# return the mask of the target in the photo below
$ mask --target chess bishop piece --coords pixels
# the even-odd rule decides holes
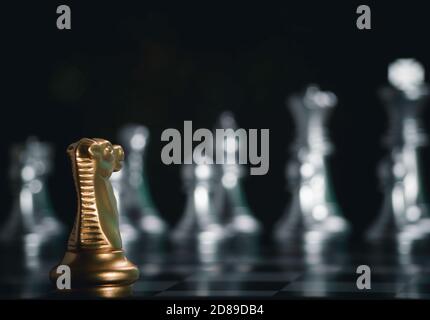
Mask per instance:
[[[243,143],[246,141],[241,141],[236,134],[238,127],[232,112],[223,112],[220,116],[218,122],[218,126],[226,131],[222,141],[216,141],[216,146],[219,152],[224,155],[224,160],[232,158],[235,159],[234,163],[226,163],[222,164],[222,172],[221,183],[223,199],[222,214],[227,233],[231,235],[257,235],[261,230],[261,226],[252,212],[248,204],[244,190],[243,191],[242,181],[245,175],[244,167],[239,162],[239,152],[243,152]]]
[[[328,157],[333,153],[333,146],[327,135],[327,119],[338,101],[334,93],[321,91],[317,86],[309,86],[302,97],[297,95],[290,98],[289,104],[296,126],[296,139],[292,148],[293,156],[287,166],[286,175],[292,195],[292,201],[275,229],[275,238],[280,241],[292,238],[308,238],[319,239],[334,235],[344,234],[349,228],[348,224],[342,216],[334,194],[327,164]]]
[[[123,170],[114,173],[111,179],[117,199],[119,208],[121,233],[125,241],[136,239],[140,234],[153,235],[162,235],[167,229],[167,225],[162,219],[152,199],[146,174],[145,162],[146,150],[149,139],[149,130],[144,126],[131,124],[122,128],[119,133],[119,139],[124,148],[127,155]]]
[[[75,184],[78,196],[78,209],[74,225],[70,235],[66,253],[59,265],[67,265],[71,271],[71,291],[103,297],[116,297],[125,296],[131,293],[131,285],[138,279],[139,273],[138,268],[126,258],[122,249],[122,244],[119,227],[117,207],[111,184],[109,180],[112,172],[120,170],[124,155],[123,149],[117,145],[112,145],[109,141],[102,139],[90,139],[84,138],[69,146],[67,151],[71,159]],[[50,272],[50,277],[54,284],[59,276],[56,265]]]
[[[62,224],[56,219],[53,211],[47,186],[47,179],[52,170],[52,157],[53,153],[52,146],[47,143],[38,141],[36,137],[30,137],[24,145],[17,145],[12,148],[11,157],[11,166],[9,171],[14,197],[11,214],[5,224],[0,231],[0,240],[13,243],[17,241],[22,241],[32,247],[36,246],[55,236],[61,235],[63,228]]]
[[[420,163],[421,149],[427,145],[427,138],[420,118],[420,114],[429,97],[429,87],[424,81],[424,67],[413,59],[400,59],[390,64],[388,71],[388,78],[390,86],[384,87],[380,92],[380,96],[383,101],[389,117],[389,130],[384,140],[384,144],[389,152],[381,162],[379,168],[379,177],[384,195],[384,199],[380,215],[368,231],[366,235],[369,240],[376,240],[389,238],[395,240],[420,239],[430,232],[429,211],[422,179],[423,175]]]

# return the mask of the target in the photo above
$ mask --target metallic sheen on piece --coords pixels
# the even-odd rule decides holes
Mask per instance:
[[[292,149],[293,156],[287,166],[286,175],[292,195],[292,201],[275,229],[275,238],[280,241],[290,238],[305,238],[305,240],[315,241],[337,234],[344,234],[350,227],[341,214],[332,185],[331,178],[327,163],[327,159],[333,152],[334,147],[330,141],[327,132],[327,120],[337,103],[337,98],[334,93],[322,91],[316,86],[309,86],[303,95],[296,95],[289,99],[289,104],[296,127],[296,139]]]
[[[131,286],[139,277],[139,269],[124,256],[119,228],[117,205],[109,178],[113,172],[121,170],[121,163],[124,159],[124,153],[122,147],[118,145],[112,145],[109,141],[97,138],[93,139],[84,138],[70,145],[67,150],[71,159],[75,185],[78,196],[78,209],[75,223],[69,238],[67,250],[63,259],[59,265],[68,265],[71,271],[71,287],[70,291],[86,293],[100,297],[121,297],[131,294]],[[59,275],[55,266],[50,273],[50,278],[55,284]]]
[[[119,132],[119,139],[127,154],[127,158],[121,171],[113,174],[111,179],[118,204],[120,219],[120,228],[122,237],[124,242],[132,241],[137,239],[142,235],[158,236],[164,234],[167,230],[167,225],[162,218],[152,198],[150,190],[146,168],[146,156],[149,139],[150,134],[148,128],[142,125],[133,124],[129,124],[122,127]]]
[[[257,219],[249,206],[243,186],[243,180],[246,175],[244,168],[237,160],[232,163],[226,163],[222,164],[221,189],[223,206],[222,207],[222,216],[223,222],[229,235],[255,235],[261,232],[261,225]],[[226,159],[232,158],[236,160],[239,158],[239,153],[244,147],[243,142],[236,133],[238,127],[233,112],[225,111],[219,116],[218,123],[219,128],[226,130],[225,137],[223,140],[217,142],[216,148],[219,149]]]
[[[421,164],[421,149],[427,145],[427,137],[422,124],[420,114],[429,97],[429,86],[424,81],[424,69],[422,65],[413,59],[398,59],[388,66],[388,78],[390,85],[380,89],[380,96],[386,108],[389,120],[389,127],[383,143],[388,150],[387,155],[383,158],[379,166],[378,171],[384,198],[380,214],[365,236],[370,240],[374,240],[390,238],[404,241],[415,240],[426,237],[430,232],[429,208],[422,179],[423,175]]]
[[[36,137],[29,137],[24,144],[15,145],[11,151],[11,166],[9,169],[10,182],[13,187],[13,193],[14,199],[12,207],[12,211],[6,223],[0,230],[0,241],[10,243],[22,240],[26,245],[35,246],[48,241],[54,237],[62,234],[63,227],[56,217],[52,205],[47,183],[48,178],[52,171],[53,163],[53,147],[48,143],[39,141]]]
[[[190,243],[214,243],[218,242],[226,236],[220,219],[220,210],[219,175],[220,177],[219,167],[213,164],[208,164],[210,157],[201,159],[200,164],[184,164],[182,167],[182,178],[187,196],[184,214],[173,231],[172,237],[176,244]]]

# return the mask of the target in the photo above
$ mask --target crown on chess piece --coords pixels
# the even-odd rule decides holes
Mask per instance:
[[[414,59],[398,59],[388,66],[388,78],[390,85],[383,87],[380,91],[380,96],[384,103],[389,119],[388,131],[383,141],[385,146],[389,151],[378,167],[378,173],[384,195],[384,199],[380,215],[376,221],[370,228],[366,235],[368,240],[377,240],[383,238],[406,240],[415,240],[425,237],[430,231],[429,209],[425,199],[425,192],[422,180],[422,170],[420,164],[421,148],[427,145],[427,137],[423,128],[420,115],[421,111],[429,97],[429,87],[424,81],[424,67]]]
[[[325,92],[313,85],[308,87],[303,95],[295,95],[289,99],[289,104],[296,127],[296,139],[292,149],[293,156],[287,166],[286,175],[292,195],[292,201],[275,229],[275,239],[281,241],[291,238],[299,238],[311,236],[319,239],[338,234],[344,234],[349,228],[348,224],[342,216],[335,197],[327,164],[327,157],[333,153],[333,146],[327,135],[327,120],[331,112],[337,103],[337,97],[331,92]]]
[[[136,266],[126,258],[122,249],[122,243],[119,228],[117,205],[109,178],[113,172],[121,170],[121,163],[124,159],[123,149],[118,145],[112,145],[109,141],[102,139],[92,139],[84,138],[70,145],[67,150],[71,160],[74,179],[78,197],[78,210],[73,229],[70,235],[66,253],[59,265],[67,265],[71,271],[71,291],[88,293],[103,297],[116,297],[129,295],[131,291],[131,286],[138,278],[139,272]],[[50,271],[50,278],[55,284],[58,277],[57,266]]]

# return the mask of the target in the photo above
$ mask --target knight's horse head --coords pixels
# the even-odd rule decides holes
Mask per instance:
[[[106,178],[109,178],[113,172],[119,171],[122,167],[122,163],[124,159],[124,152],[121,146],[117,145],[113,145],[108,140],[97,138],[92,139],[84,138],[77,142],[70,145],[67,152],[73,156],[75,156],[94,160],[95,168],[95,174],[99,174]]]
[[[92,139],[84,138],[69,146],[68,151],[74,165],[75,178],[78,191],[80,198],[80,215],[97,213],[100,233],[92,231],[87,236],[83,230],[79,233],[84,235],[82,240],[93,247],[100,243],[99,249],[108,246],[116,249],[121,248],[121,238],[119,233],[117,205],[109,179],[112,173],[120,170],[124,159],[124,152],[121,146],[117,145],[112,145],[108,140],[96,138]],[[80,227],[85,227],[85,222],[81,221]],[[105,245],[100,242],[101,238],[105,241]],[[92,189],[89,193],[88,187]],[[88,230],[91,228],[84,228],[83,229]]]

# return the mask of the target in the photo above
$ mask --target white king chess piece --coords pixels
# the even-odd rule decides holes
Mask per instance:
[[[383,87],[380,91],[380,96],[386,108],[389,120],[388,131],[383,144],[389,151],[379,166],[379,177],[384,195],[384,199],[379,217],[370,228],[366,235],[369,240],[375,240],[387,238],[403,240],[419,239],[430,233],[429,210],[424,187],[422,179],[423,175],[420,162],[421,150],[427,143],[427,138],[421,121],[420,114],[429,97],[429,87],[424,81],[424,67],[414,59],[398,59],[388,66],[388,74],[389,86]]]

